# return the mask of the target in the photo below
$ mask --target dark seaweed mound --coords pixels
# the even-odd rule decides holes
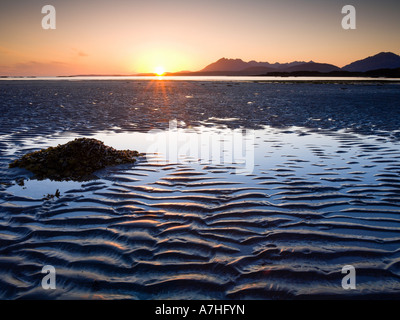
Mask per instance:
[[[8,166],[11,168],[18,167],[27,169],[35,174],[35,178],[40,179],[48,179],[61,181],[66,180],[84,181],[93,178],[93,173],[98,170],[110,166],[129,163],[134,163],[139,155],[138,151],[124,150],[117,150],[111,147],[105,145],[100,140],[85,138],[79,138],[65,144],[29,153],[14,161]]]

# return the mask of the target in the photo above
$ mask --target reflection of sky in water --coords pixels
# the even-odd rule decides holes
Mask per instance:
[[[340,286],[342,265],[351,264],[359,270],[357,284],[362,289],[381,291],[398,290],[396,266],[399,236],[398,201],[400,143],[373,136],[362,136],[341,132],[311,131],[297,127],[280,130],[267,127],[244,138],[255,148],[247,156],[254,165],[254,171],[246,174],[236,174],[236,169],[243,167],[243,162],[214,164],[207,158],[182,154],[181,162],[167,162],[163,154],[151,155],[135,164],[108,168],[98,172],[98,180],[87,182],[66,182],[25,180],[24,185],[12,184],[1,193],[0,208],[6,211],[0,219],[0,240],[21,241],[17,259],[33,252],[26,262],[45,256],[46,263],[55,264],[58,273],[74,285],[73,289],[64,292],[65,296],[87,294],[88,288],[73,280],[75,274],[88,279],[104,279],[113,286],[109,293],[123,283],[155,284],[154,288],[146,290],[145,296],[157,297],[165,281],[189,281],[185,289],[194,297],[225,297],[228,292],[235,297],[252,289],[274,291],[275,286],[285,292],[315,294],[319,292],[345,294]],[[147,153],[150,143],[157,141],[164,148],[168,137],[178,138],[177,151],[184,154],[182,145],[199,138],[206,148],[210,141],[221,141],[239,146],[241,142],[231,141],[232,129],[200,128],[178,129],[174,132],[159,131],[150,133],[132,132],[100,132],[92,136],[117,149],[132,149]],[[69,141],[76,136],[62,135],[27,141],[22,145],[10,146],[22,154],[33,148],[53,146]],[[54,194],[58,188],[61,194],[59,199],[44,200],[46,194]],[[209,293],[209,283],[216,284],[215,295]],[[203,280],[204,286],[197,295],[193,291]],[[33,235],[25,241],[25,232]],[[229,154],[229,147],[225,144],[223,148]],[[388,276],[387,270],[393,270],[394,274]]]
[[[263,130],[234,130],[221,128],[217,129],[202,127],[189,129],[157,130],[149,133],[137,132],[101,132],[92,136],[117,149],[128,149],[146,152],[157,150],[162,152],[156,155],[147,155],[147,160],[152,163],[167,163],[189,165],[196,170],[200,170],[207,165],[216,166],[206,174],[215,177],[256,186],[261,182],[253,177],[275,177],[277,182],[288,181],[294,178],[320,182],[323,178],[325,185],[335,185],[343,183],[334,179],[346,178],[355,179],[353,183],[362,184],[376,183],[375,174],[387,166],[387,162],[371,162],[386,156],[385,151],[381,151],[382,146],[393,153],[399,149],[398,143],[387,141],[371,136],[361,136],[344,133],[314,132],[306,131],[302,128],[293,127],[284,131],[268,127]],[[48,193],[54,193],[57,188],[62,192],[79,187],[83,183],[75,182],[61,182],[28,180],[23,187],[14,184],[9,191],[13,193],[39,198]],[[43,147],[52,146],[64,143],[74,138],[64,135],[58,137],[40,138]],[[229,153],[238,146],[243,148],[247,147],[247,153],[242,149],[234,162],[230,161],[236,156]],[[25,141],[23,149],[35,147],[38,140],[33,141]],[[162,150],[172,151],[173,157],[166,161]],[[156,179],[160,174],[154,172],[145,179],[150,181]],[[376,148],[368,150],[363,149],[363,145],[371,145]],[[235,174],[246,168],[252,170],[243,174]],[[220,157],[216,163],[215,152]]]

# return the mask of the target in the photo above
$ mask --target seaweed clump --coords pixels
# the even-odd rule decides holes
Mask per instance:
[[[82,181],[94,179],[93,173],[108,166],[119,165],[121,164],[134,163],[140,154],[136,151],[126,150],[117,150],[111,147],[107,146],[101,141],[95,139],[83,138],[79,138],[65,144],[29,153],[16,160],[9,164],[10,168],[18,167],[26,169],[35,174],[35,178],[40,180],[45,179],[57,180],[58,181],[69,180]]]

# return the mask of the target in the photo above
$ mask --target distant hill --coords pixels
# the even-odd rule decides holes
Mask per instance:
[[[400,56],[390,52],[383,52],[373,56],[362,60],[356,61],[342,68],[336,66],[331,64],[324,63],[297,61],[286,63],[273,63],[252,61],[246,62],[240,59],[232,59],[222,58],[208,65],[200,71],[186,71],[174,73],[167,73],[167,75],[196,76],[290,76],[342,76],[346,77],[353,76],[378,77],[385,77],[394,78],[398,77],[400,66]]]
[[[222,58],[217,61],[207,66],[198,72],[200,73],[221,72],[231,72],[237,74],[247,74],[249,75],[267,73],[265,72],[279,71],[283,69],[305,63],[306,62],[294,62],[281,64],[277,63],[272,64],[267,62],[258,62],[253,60],[245,63],[242,59],[232,59]]]
[[[252,66],[240,59],[230,59],[222,58],[217,61],[213,63],[212,63],[201,70],[199,71],[202,72],[206,72],[225,71],[240,71],[249,67]]]
[[[254,67],[249,67],[245,69],[238,71],[235,73],[240,73],[240,75],[254,75],[263,74],[268,72],[272,72],[276,70],[276,69],[272,67],[262,66],[252,66]]]
[[[311,62],[306,63],[297,65],[296,66],[292,66],[283,70],[285,72],[309,71],[315,71],[325,73],[336,71],[342,70],[338,67],[330,64],[320,63],[316,63],[311,61]]]
[[[400,56],[390,52],[382,52],[376,55],[371,56],[362,60],[359,60],[352,63],[343,67],[342,70],[353,72],[365,72],[373,70],[382,69],[391,69],[400,68]]]
[[[400,78],[400,68],[395,68],[397,69],[381,69],[373,70],[365,72],[366,76],[372,77],[376,77],[395,78]]]

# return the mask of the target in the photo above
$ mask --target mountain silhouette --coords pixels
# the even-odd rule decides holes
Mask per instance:
[[[400,56],[390,52],[382,52],[376,55],[371,56],[362,60],[358,60],[343,67],[342,70],[353,72],[365,72],[373,70],[382,69],[391,69],[400,68]]]
[[[225,71],[240,71],[247,68],[252,66],[240,59],[230,59],[222,58],[217,61],[207,66],[199,72],[206,72]]]
[[[349,64],[342,68],[328,63],[319,63],[312,61],[307,62],[301,61],[297,61],[286,63],[275,63],[251,61],[246,62],[241,59],[234,59],[222,58],[208,65],[199,71],[188,71],[172,73],[167,73],[167,75],[186,76],[316,76],[349,77],[379,77],[398,78],[400,67],[400,56],[390,52],[382,52],[378,54]]]
[[[311,61],[311,62],[301,64],[294,66],[289,67],[284,69],[283,71],[286,72],[308,71],[315,71],[319,72],[326,73],[334,71],[338,71],[341,69],[340,68],[334,65],[330,64],[320,63],[316,63]]]
[[[306,63],[296,61],[294,62],[281,64],[277,63],[272,64],[267,62],[258,62],[253,60],[245,63],[242,59],[232,59],[222,58],[217,61],[207,66],[198,72],[204,73],[213,72],[219,72],[223,71],[228,72],[234,72],[240,74],[258,74],[268,72],[276,71],[280,71],[286,68]]]

